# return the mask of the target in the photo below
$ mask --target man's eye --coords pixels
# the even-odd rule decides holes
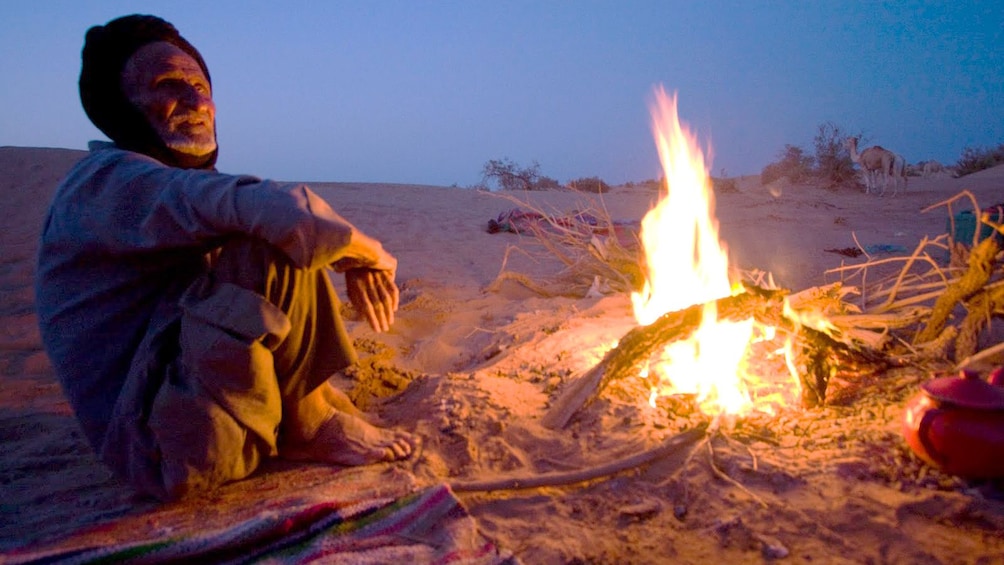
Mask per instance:
[[[163,79],[156,82],[155,87],[162,89],[177,89],[184,85],[184,82],[178,79],[169,78],[167,79]]]

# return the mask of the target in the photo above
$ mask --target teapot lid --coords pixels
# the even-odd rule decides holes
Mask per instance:
[[[988,382],[982,378],[978,372],[969,370],[962,370],[959,376],[951,376],[935,378],[921,384],[921,388],[933,399],[966,408],[985,410],[1004,410],[1004,386],[997,386]]]

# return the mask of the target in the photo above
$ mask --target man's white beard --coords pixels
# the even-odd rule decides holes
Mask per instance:
[[[215,138],[211,133],[207,134],[188,135],[181,132],[170,132],[162,135],[162,139],[166,146],[177,152],[198,157],[206,155],[210,153],[216,149],[217,145]]]

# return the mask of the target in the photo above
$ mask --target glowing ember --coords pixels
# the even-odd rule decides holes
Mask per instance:
[[[666,180],[660,200],[642,221],[641,238],[645,254],[646,281],[641,292],[632,295],[635,317],[639,324],[647,326],[667,312],[681,310],[695,304],[704,304],[702,325],[690,339],[671,344],[656,358],[649,360],[649,369],[643,376],[653,381],[651,403],[658,395],[693,394],[702,410],[709,413],[740,415],[755,407],[751,388],[764,388],[749,378],[745,365],[751,343],[766,336],[758,336],[752,319],[740,322],[718,321],[715,300],[742,292],[742,286],[730,282],[728,255],[719,239],[717,222],[714,216],[714,198],[704,156],[695,139],[678,121],[676,95],[670,97],[660,87],[653,107],[654,133]]]

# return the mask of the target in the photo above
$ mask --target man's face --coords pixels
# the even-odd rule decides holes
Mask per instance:
[[[175,151],[195,156],[203,156],[216,149],[215,128],[215,106],[212,100],[209,82],[196,60],[179,48],[169,42],[155,42],[143,46],[132,55],[124,67],[121,79],[121,88],[127,99],[144,114],[149,123],[167,146]]]

